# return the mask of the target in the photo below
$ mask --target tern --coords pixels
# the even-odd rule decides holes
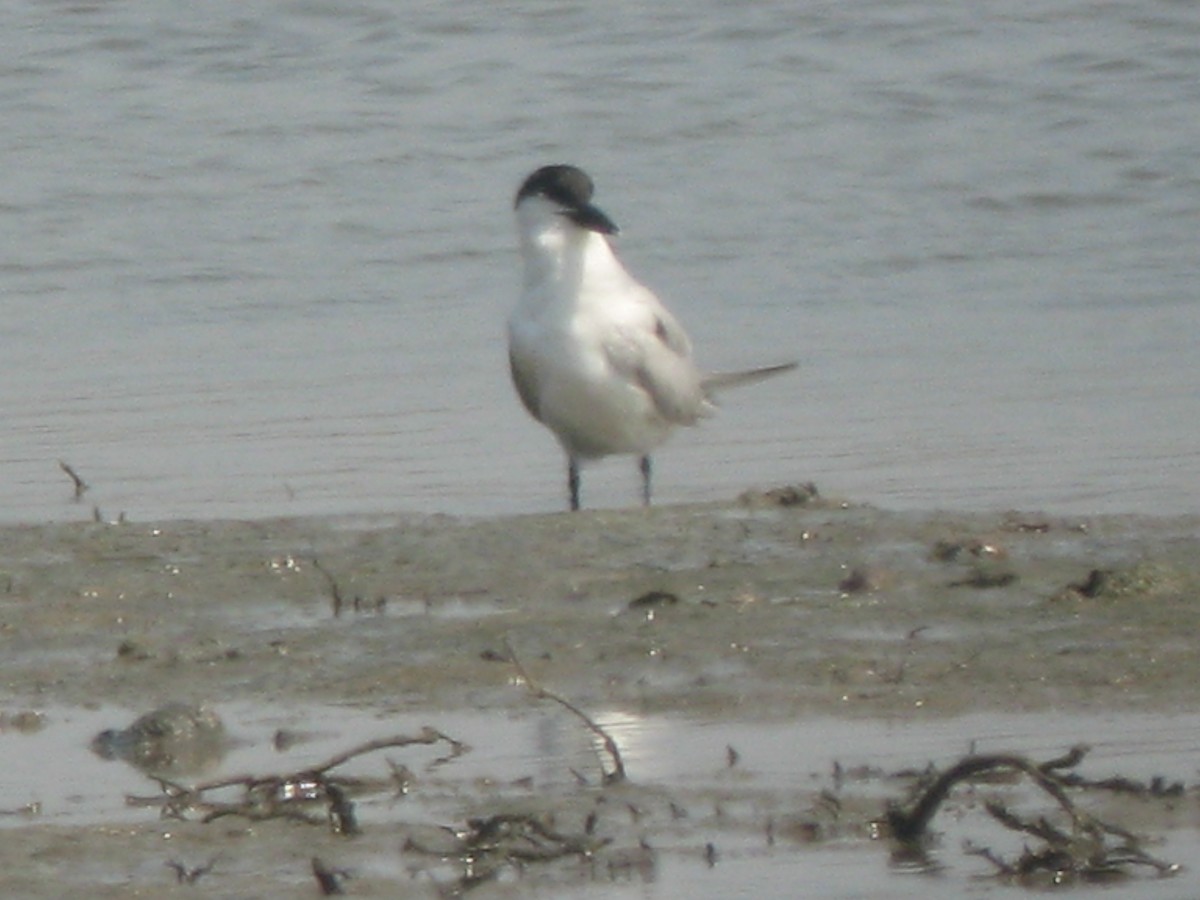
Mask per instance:
[[[692,426],[715,411],[714,393],[723,388],[749,383],[794,369],[795,362],[736,372],[702,374],[693,362],[691,341],[679,322],[649,289],[637,281],[618,260],[609,239],[619,232],[613,221],[592,202],[594,182],[583,170],[571,165],[550,165],[537,169],[521,183],[514,204],[524,268],[523,293],[508,322],[510,370],[518,394],[527,411],[555,434],[567,457],[569,509],[580,509],[580,468],[585,462],[613,454],[630,454],[638,456],[644,505],[651,501],[651,453],[679,426]]]

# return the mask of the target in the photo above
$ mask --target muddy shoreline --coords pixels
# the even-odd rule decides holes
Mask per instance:
[[[3,588],[4,682],[11,702],[108,703],[138,709],[156,701],[297,700],[381,702],[409,709],[524,704],[502,650],[507,638],[535,673],[585,704],[624,704],[642,711],[736,712],[757,719],[808,713],[895,714],[916,707],[947,714],[970,709],[1186,708],[1197,701],[1191,635],[1200,607],[1193,600],[1200,577],[1198,520],[1137,517],[1056,518],[1037,514],[911,514],[826,503],[792,508],[742,503],[473,521],[437,516],[393,519],[25,526],[0,529],[0,584]],[[1088,597],[1087,581],[1094,570],[1116,574]]]
[[[785,722],[813,716],[922,722],[969,713],[1175,713],[1200,709],[1200,664],[1193,649],[1200,618],[1200,519],[1133,516],[1058,517],[1032,513],[897,513],[808,495],[802,490],[751,496],[721,504],[470,520],[439,516],[237,522],[98,523],[0,527],[0,668],[8,713],[107,708],[138,714],[166,702],[290,709],[350,707],[392,716],[465,712],[518,716],[537,704],[518,679],[510,651],[535,679],[585,710],[620,710],[632,716],[681,716],[714,722]],[[58,896],[65,882],[101,896],[161,896],[190,886],[173,884],[163,861],[163,830],[195,854],[217,853],[234,826],[178,823],[169,828],[150,815],[137,827],[58,826],[30,816],[6,828],[8,865],[0,882],[8,896]],[[222,885],[218,868],[204,877],[213,896],[274,895],[286,884],[317,892],[304,873],[250,875],[247,871]],[[337,836],[298,837],[294,827],[271,822],[251,828],[268,856],[284,854],[289,841],[317,841],[336,857]],[[384,896],[405,868],[397,861],[346,888],[351,894]],[[385,831],[356,843],[356,854],[396,857],[395,835]],[[35,878],[14,861],[29,855],[50,861]],[[90,873],[86,860],[115,855],[127,861]],[[1,738],[14,747],[21,734],[9,730]],[[247,825],[234,843],[246,853]]]

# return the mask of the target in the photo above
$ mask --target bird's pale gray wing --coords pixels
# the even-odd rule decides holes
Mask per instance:
[[[510,370],[514,385],[523,404],[529,413],[536,419],[540,420],[540,401],[537,382],[533,367],[529,362],[524,360],[510,348],[509,354]]]
[[[652,309],[653,317],[653,330],[655,336],[661,344],[679,356],[690,360],[692,353],[691,343],[686,333],[680,324],[669,311],[656,302],[656,308]]]
[[[647,393],[651,398],[659,414],[667,421],[679,424],[693,424],[699,418],[710,414],[713,410],[701,387],[700,376],[691,359],[690,342],[680,325],[668,312],[659,308],[639,322],[627,323],[605,347],[611,365]]]

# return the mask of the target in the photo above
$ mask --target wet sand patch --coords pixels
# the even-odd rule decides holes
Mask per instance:
[[[887,769],[941,762],[989,740],[1023,754],[1053,756],[1084,739],[1095,745],[1088,764],[1131,776],[1181,778],[1189,790],[1171,809],[1136,810],[1137,825],[1167,839],[1161,855],[1195,858],[1194,742],[1196,709],[1197,519],[1126,517],[1061,519],[1033,514],[904,514],[833,504],[786,506],[730,504],[479,520],[418,516],[387,519],[31,526],[0,529],[0,638],[7,709],[43,712],[43,730],[0,734],[0,753],[28,764],[3,807],[42,806],[0,822],[18,852],[49,862],[4,878],[15,895],[57,896],[63,888],[171,895],[175,855],[194,867],[218,859],[201,883],[216,895],[315,889],[308,855],[354,871],[349,894],[385,896],[400,882],[433,892],[432,881],[453,876],[400,851],[405,827],[449,825],[496,808],[549,809],[578,829],[602,794],[592,740],[579,723],[529,696],[508,656],[512,647],[532,676],[604,723],[627,756],[631,790],[653,809],[606,818],[628,864],[620,871],[563,859],[541,874],[509,872],[484,889],[498,894],[541,887],[553,896],[676,896],[682,891],[779,890],[807,871],[818,897],[864,872],[860,892],[902,896],[909,883],[887,866],[885,850],[851,829],[833,841],[767,844],[764,822],[802,815],[831,785],[833,762]],[[159,822],[152,810],[125,807],[124,794],[154,787],[133,769],[86,758],[93,730],[121,725],[164,702],[206,703],[220,711],[237,744],[220,771],[262,770],[426,723],[473,745],[471,754],[439,771],[424,799],[362,798],[363,836],[350,840],[296,823]],[[869,820],[891,793],[884,783],[858,785],[843,800]],[[949,863],[954,896],[987,866],[960,857]],[[281,755],[267,743],[276,728],[314,736]],[[654,848],[653,866],[637,856],[643,840]],[[702,811],[675,818],[670,804]],[[672,602],[636,602],[656,592]]]

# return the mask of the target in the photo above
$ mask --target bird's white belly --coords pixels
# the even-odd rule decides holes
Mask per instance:
[[[672,428],[657,412],[650,398],[639,388],[626,382],[611,378],[587,379],[561,379],[548,393],[542,406],[543,419],[556,433],[567,452],[574,456],[584,458],[623,453],[646,454],[665,440]]]
[[[673,427],[658,411],[652,398],[643,387],[614,370],[600,347],[583,345],[566,335],[554,341],[545,331],[527,344],[537,347],[538,418],[554,432],[568,454],[578,458],[590,458],[623,453],[647,454],[666,439]]]

